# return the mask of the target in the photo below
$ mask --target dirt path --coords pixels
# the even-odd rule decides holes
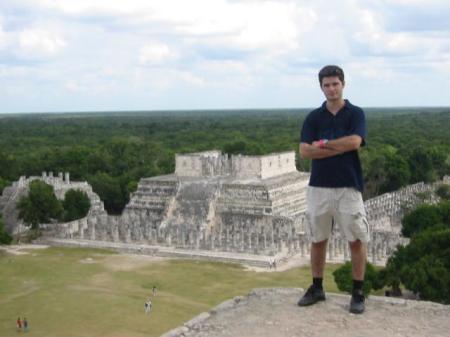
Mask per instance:
[[[299,254],[293,256],[289,258],[289,259],[286,263],[279,265],[278,265],[276,269],[272,268],[265,268],[245,265],[246,270],[258,272],[279,272],[288,270],[296,267],[309,265],[310,261],[309,257],[301,256],[300,252]]]
[[[295,305],[302,292],[298,289],[280,288],[278,289],[256,289],[250,295],[225,302],[209,311],[198,316],[183,326],[164,335],[164,337],[182,336],[187,337],[229,337],[233,336],[248,337],[252,336],[265,337],[293,337],[298,336],[317,337],[321,336],[346,337],[373,337],[377,336],[390,337],[412,336],[419,337],[446,337],[450,328],[450,307],[434,303],[394,299],[379,297],[372,297],[368,299],[366,312],[362,315],[356,315],[348,313],[349,295],[328,294],[326,301],[310,307],[302,308]]]
[[[0,250],[2,250],[9,254],[14,255],[23,255],[28,254],[30,253],[25,250],[38,249],[45,249],[49,247],[50,246],[45,245],[29,244],[22,244],[18,245],[0,245]]]

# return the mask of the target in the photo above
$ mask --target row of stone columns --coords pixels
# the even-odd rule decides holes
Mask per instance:
[[[310,254],[310,244],[305,234],[291,231],[280,234],[272,230],[258,232],[254,231],[241,231],[233,233],[228,227],[217,233],[208,234],[204,231],[189,230],[182,227],[175,227],[169,230],[162,232],[148,224],[141,226],[140,222],[136,221],[127,226],[122,225],[120,218],[102,214],[95,217],[90,217],[78,220],[78,232],[68,228],[69,237],[93,240],[98,240],[118,242],[147,242],[153,244],[164,244],[192,249],[199,249],[258,253],[279,252],[285,249],[288,254],[299,253],[304,257]],[[391,238],[386,234],[374,233],[372,240],[368,244],[367,249],[369,260],[374,262],[385,259],[394,249],[398,240]],[[350,256],[348,243],[339,236],[333,236],[328,242],[327,258],[331,261],[336,260],[348,260]]]

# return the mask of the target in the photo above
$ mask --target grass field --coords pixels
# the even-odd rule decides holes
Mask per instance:
[[[260,272],[246,271],[241,265],[180,260],[153,259],[146,257],[121,255],[103,250],[62,248],[30,249],[26,255],[10,255],[0,252],[0,337],[18,336],[15,327],[17,317],[27,317],[30,325],[28,336],[54,337],[87,336],[123,337],[158,336],[190,319],[196,315],[234,296],[247,294],[251,289],[261,287],[307,287],[310,282],[310,272],[308,267],[296,268],[282,272]],[[325,285],[327,291],[338,292],[331,273],[338,266],[328,265],[326,270]],[[149,316],[144,315],[144,302],[150,296],[153,284],[158,288],[157,296],[153,298],[153,309]]]

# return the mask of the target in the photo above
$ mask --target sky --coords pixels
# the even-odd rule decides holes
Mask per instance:
[[[450,106],[450,0],[300,0],[296,1],[228,0],[0,0],[0,113],[23,112],[56,112],[75,111],[270,108],[317,107],[324,100],[317,77],[320,67],[329,64],[341,65],[346,75],[345,97],[354,104],[366,107],[401,106]]]

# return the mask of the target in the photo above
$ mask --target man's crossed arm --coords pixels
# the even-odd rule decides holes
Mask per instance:
[[[311,144],[305,143],[300,143],[300,154],[302,158],[316,159],[320,159],[342,154],[342,153],[356,150],[360,147],[362,142],[362,138],[358,135],[351,135],[349,136],[345,136],[334,140],[330,140],[322,147],[320,141],[315,141]]]

